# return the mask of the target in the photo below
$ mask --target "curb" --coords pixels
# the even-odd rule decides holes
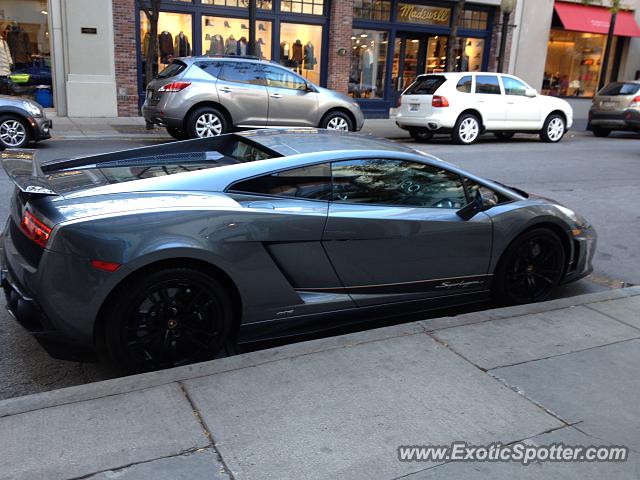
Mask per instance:
[[[338,336],[291,344],[280,347],[233,356],[166,370],[118,378],[19,397],[7,399],[0,401],[0,418],[63,405],[75,403],[147,389],[173,383],[256,366],[268,363],[361,344],[375,342],[397,337],[420,334],[453,327],[489,321],[535,314],[640,295],[640,286],[606,291],[550,301],[541,303],[494,309],[449,317],[436,318]]]

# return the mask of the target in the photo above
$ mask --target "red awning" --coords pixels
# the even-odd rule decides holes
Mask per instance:
[[[607,8],[571,3],[556,2],[555,9],[565,29],[575,31],[594,33],[607,34],[610,26],[611,14]],[[615,35],[633,37],[640,37],[640,28],[635,20],[633,12],[625,11],[620,11],[617,15],[616,23],[614,31]]]

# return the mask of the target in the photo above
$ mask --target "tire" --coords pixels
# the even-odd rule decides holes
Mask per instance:
[[[429,140],[433,137],[434,133],[426,128],[411,128],[409,131],[411,137],[415,140],[420,142]]]
[[[2,115],[0,118],[0,149],[9,148],[24,148],[31,140],[31,131],[26,121],[20,117],[12,115]]]
[[[502,140],[509,140],[513,138],[515,134],[514,132],[494,132],[494,135],[497,139]]]
[[[188,118],[186,131],[189,138],[203,138],[219,136],[228,132],[229,126],[225,115],[215,108],[206,106],[196,109]]]
[[[599,127],[594,127],[593,126],[592,131],[595,137],[607,137],[611,134],[611,130]]]
[[[469,114],[463,114],[457,120],[452,133],[452,139],[455,144],[462,145],[470,145],[474,143],[480,135],[481,127],[480,121],[475,115]]]
[[[110,301],[113,305],[105,314],[103,333],[100,343],[108,362],[119,370],[128,373],[136,373],[184,365],[214,358],[228,340],[233,320],[233,309],[227,289],[215,278],[196,269],[175,267],[159,270],[134,277],[119,287]]]
[[[564,275],[565,251],[560,238],[551,230],[544,228],[535,228],[524,233],[515,239],[504,252],[495,271],[492,290],[494,300],[501,305],[510,305],[535,302],[546,300],[561,281]]]
[[[181,130],[174,127],[166,127],[166,129],[170,136],[177,140],[184,140],[189,138],[188,134],[187,134]]]
[[[331,111],[324,116],[320,123],[320,128],[332,130],[347,131],[354,131],[354,125],[352,119],[345,113],[338,111]]]
[[[556,143],[561,140],[566,132],[566,123],[564,117],[559,114],[550,114],[545,121],[542,129],[540,132],[540,137],[542,141],[549,143]]]

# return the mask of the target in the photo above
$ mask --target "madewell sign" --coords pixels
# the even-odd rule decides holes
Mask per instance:
[[[397,19],[398,22],[448,26],[450,21],[450,15],[451,9],[439,7],[399,3]]]

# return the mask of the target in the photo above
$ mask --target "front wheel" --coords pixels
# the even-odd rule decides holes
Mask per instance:
[[[214,358],[224,345],[231,330],[232,320],[232,306],[227,290],[218,280],[200,271],[189,268],[168,268],[134,278],[119,289],[105,318],[103,344],[108,361],[124,372],[134,373],[175,367]]]
[[[452,139],[454,143],[461,145],[469,145],[475,142],[479,136],[481,127],[478,118],[471,114],[464,114],[459,117],[454,127],[452,134]]]
[[[9,148],[23,148],[29,143],[31,135],[28,127],[26,121],[16,116],[10,115],[0,116],[0,149]]]
[[[537,228],[520,235],[504,252],[496,270],[493,283],[493,292],[494,298],[498,303],[508,305],[535,302],[546,300],[561,281],[564,273],[565,253],[561,240],[554,232],[545,228]]]
[[[552,114],[547,117],[540,133],[541,140],[548,143],[555,143],[561,140],[566,132],[566,125],[564,117],[559,114]]]
[[[354,129],[353,121],[351,119],[347,114],[337,111],[327,113],[320,123],[320,128],[331,130],[348,131],[353,131]]]
[[[221,135],[228,131],[228,125],[225,116],[218,110],[212,107],[203,107],[194,111],[190,116],[187,122],[187,132],[190,138],[202,138],[213,137]]]

